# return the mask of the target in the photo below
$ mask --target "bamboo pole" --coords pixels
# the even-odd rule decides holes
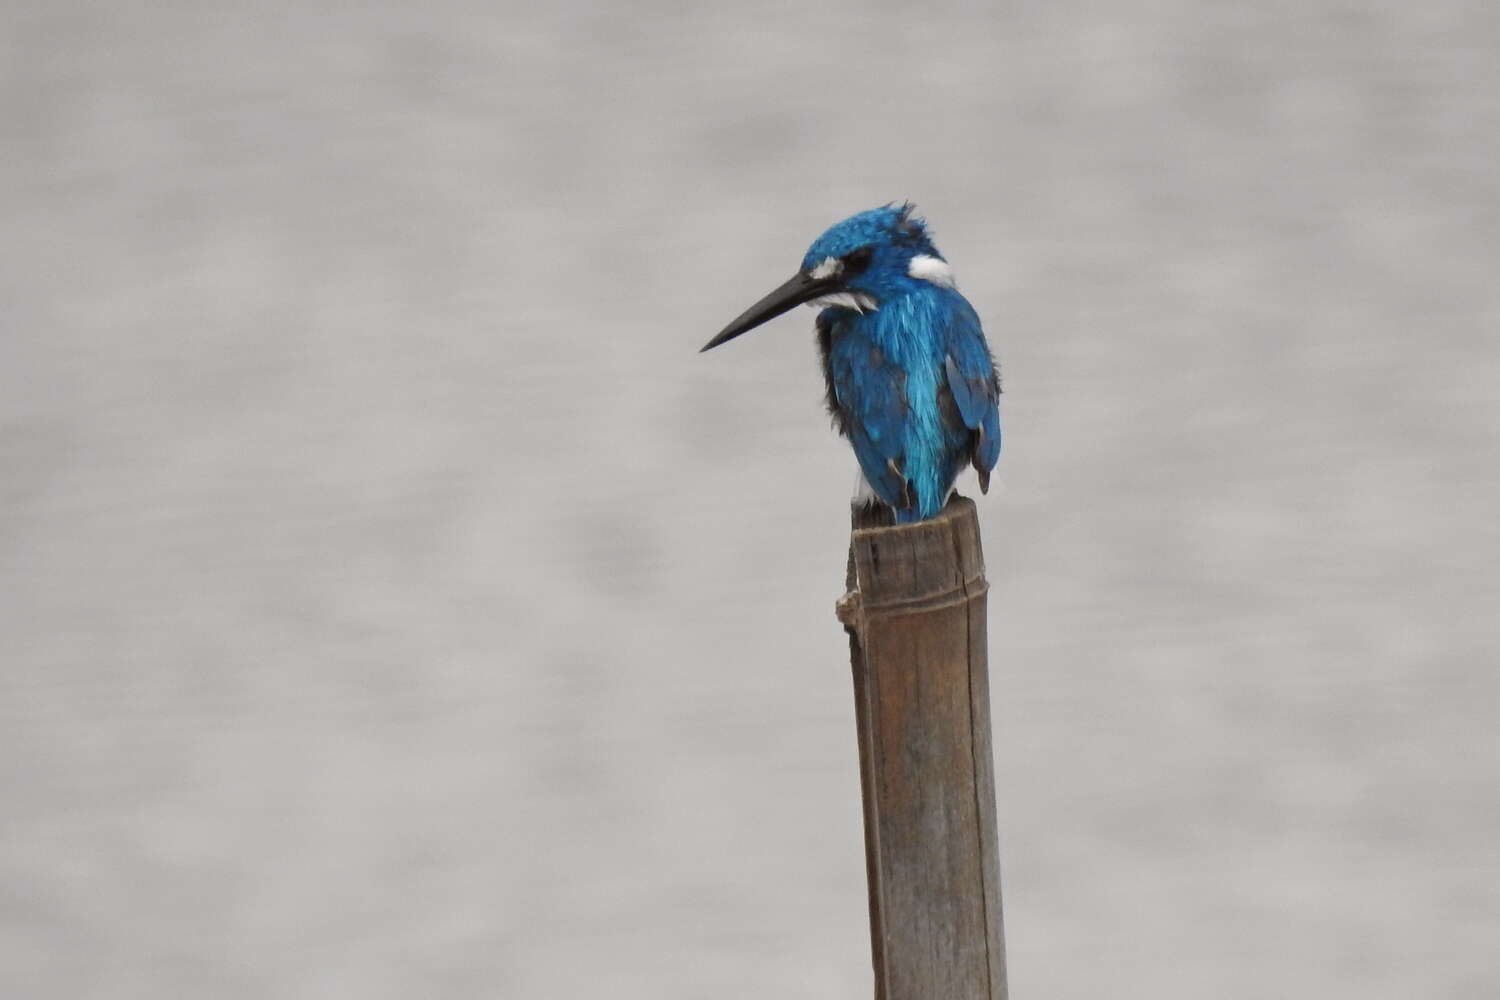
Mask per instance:
[[[876,525],[873,514],[856,511],[851,538],[847,593],[837,609],[850,638],[860,762],[876,1000],[1007,1000],[990,725],[986,644],[986,584],[976,511],[972,500],[956,496],[937,518],[904,526]]]

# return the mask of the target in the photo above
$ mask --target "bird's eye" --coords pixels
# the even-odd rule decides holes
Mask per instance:
[[[845,274],[857,274],[865,270],[871,262],[873,251],[872,247],[866,246],[852,251],[843,258]]]

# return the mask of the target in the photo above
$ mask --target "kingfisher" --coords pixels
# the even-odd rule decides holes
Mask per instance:
[[[952,269],[933,242],[927,225],[910,202],[863,211],[832,226],[812,243],[796,273],[733,320],[700,350],[713,349],[804,303],[820,309],[814,327],[826,386],[826,403],[838,432],[849,440],[862,473],[855,502],[889,507],[897,524],[933,518],[944,508],[958,474],[972,464],[984,493],[1001,448],[998,371],[975,310],[957,288]]]

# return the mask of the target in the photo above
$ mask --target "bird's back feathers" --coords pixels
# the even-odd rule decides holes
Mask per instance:
[[[935,285],[908,293],[867,314],[840,308],[823,310],[817,322],[830,408],[839,430],[849,438],[864,475],[877,495],[895,510],[898,521],[919,520],[939,513],[958,473],[966,463],[974,466],[984,487],[997,459],[1000,442],[995,369],[973,308],[955,290]]]

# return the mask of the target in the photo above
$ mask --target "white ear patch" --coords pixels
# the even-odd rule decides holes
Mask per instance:
[[[912,257],[908,266],[908,275],[916,279],[925,280],[937,285],[950,288],[955,287],[955,280],[952,269],[946,261],[930,255],[920,254]]]
[[[836,258],[831,256],[826,258],[810,272],[810,277],[817,280],[823,280],[841,274],[843,267],[843,262]]]

